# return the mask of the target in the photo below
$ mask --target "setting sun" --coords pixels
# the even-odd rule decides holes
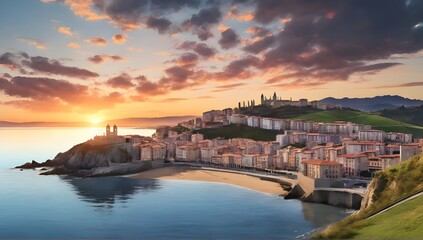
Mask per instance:
[[[95,124],[97,124],[101,122],[101,120],[97,118],[94,118],[90,120],[90,123]]]

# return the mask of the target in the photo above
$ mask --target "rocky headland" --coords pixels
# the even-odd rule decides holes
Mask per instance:
[[[47,170],[42,172],[40,175],[59,175],[64,174],[81,177],[92,177],[130,174],[151,169],[159,163],[153,163],[149,161],[138,162],[132,161],[131,151],[126,144],[98,144],[92,141],[88,141],[83,143],[76,145],[67,151],[56,155],[54,159],[39,163],[35,161],[25,163],[25,164],[15,167],[22,169],[47,168]]]

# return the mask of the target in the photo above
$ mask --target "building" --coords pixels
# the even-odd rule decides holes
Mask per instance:
[[[360,142],[361,141],[369,141],[384,142],[385,136],[385,132],[380,130],[362,130],[358,132]]]
[[[420,143],[412,143],[408,144],[401,144],[400,147],[400,158],[401,162],[402,162],[408,159],[421,153],[422,153],[422,147],[418,144]]]
[[[338,156],[336,161],[341,164],[342,164],[342,168],[343,176],[346,177],[359,177],[362,171],[368,171],[369,169],[369,162],[367,157],[363,154],[347,154]]]
[[[200,153],[200,148],[196,146],[184,145],[182,146],[177,146],[176,149],[175,160],[179,161],[194,162],[199,161],[201,160],[200,156],[201,152]]]
[[[303,171],[302,170],[303,175],[309,177],[317,179],[328,178],[338,178],[342,177],[342,168],[340,163],[333,161],[328,161],[316,159],[314,160],[306,160],[301,162]]]

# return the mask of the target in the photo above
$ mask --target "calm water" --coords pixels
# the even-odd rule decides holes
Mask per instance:
[[[189,181],[155,180],[134,180],[123,177],[113,177],[84,179],[59,176],[39,176],[36,170],[18,171],[10,168],[31,160],[43,161],[54,156],[58,151],[63,151],[80,142],[88,139],[94,134],[100,134],[103,129],[73,128],[58,128],[10,129],[0,128],[0,238],[95,238],[200,239],[213,239],[217,238],[234,239],[275,239],[294,238],[347,216],[346,210],[323,205],[305,203],[295,200],[284,200],[280,197],[226,184]],[[121,134],[130,133],[150,136],[154,131],[137,129],[120,129]]]

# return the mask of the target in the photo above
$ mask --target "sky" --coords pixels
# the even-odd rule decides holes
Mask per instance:
[[[298,0],[264,0],[260,1],[238,0],[67,0],[1,0],[0,5],[0,121],[71,121],[86,122],[131,117],[148,117],[198,115],[207,110],[235,107],[239,101],[259,100],[262,92],[269,97],[275,92],[283,98],[318,100],[327,97],[370,97],[380,95],[397,95],[420,100],[423,88],[423,1],[415,0],[326,0],[322,1]]]

